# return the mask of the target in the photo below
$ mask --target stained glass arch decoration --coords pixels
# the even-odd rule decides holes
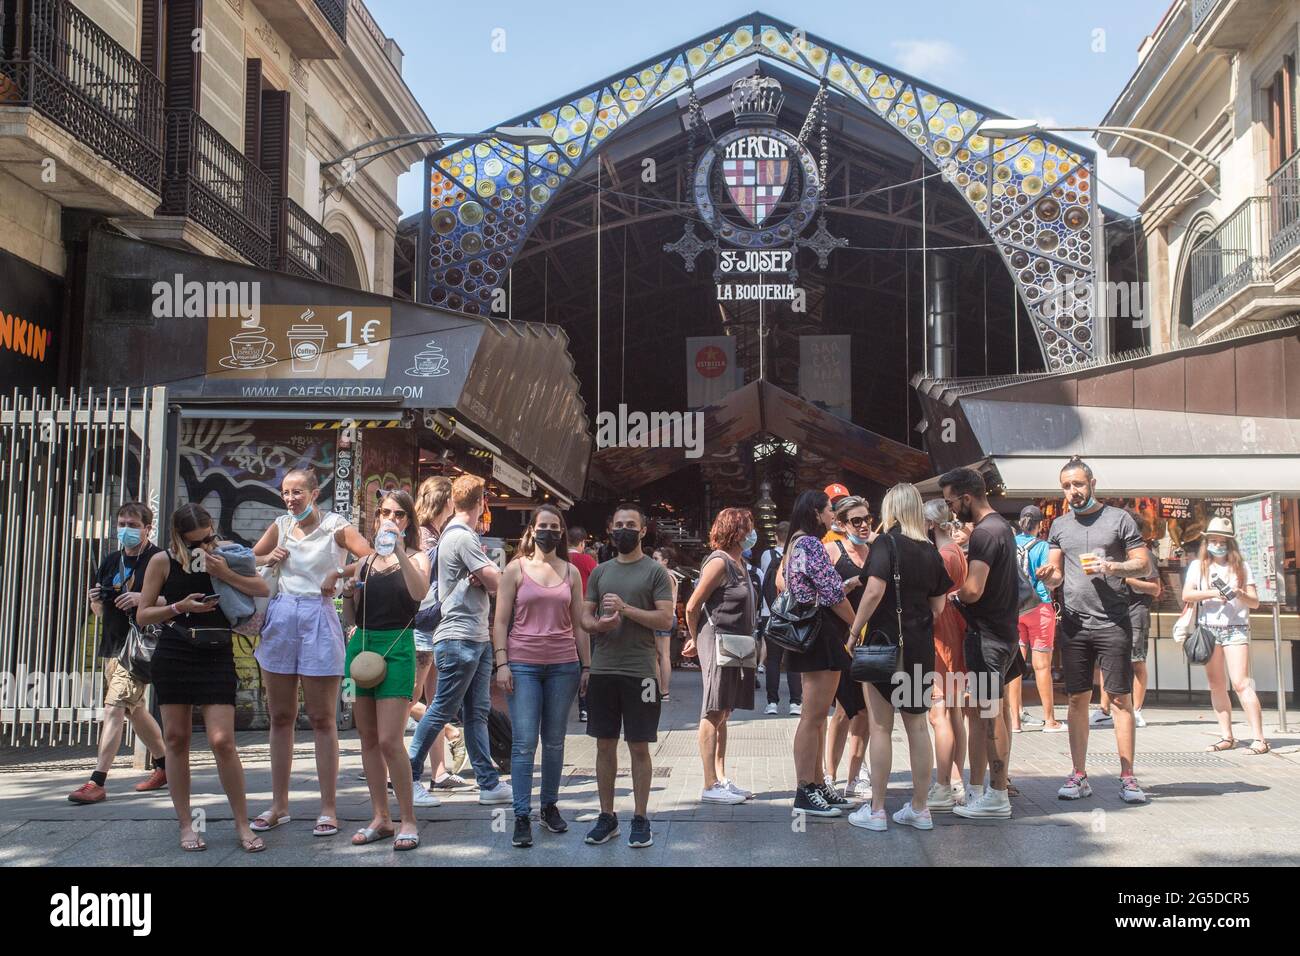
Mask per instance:
[[[1093,153],[1045,134],[1007,140],[989,139],[975,132],[984,120],[1005,116],[760,13],[754,13],[502,125],[539,127],[552,137],[554,145],[519,146],[492,137],[460,141],[433,154],[425,162],[425,213],[421,231],[420,288],[426,303],[474,314],[489,314],[493,295],[532,230],[561,189],[609,139],[655,105],[678,94],[709,73],[753,55],[771,58],[822,82],[884,120],[934,164],[980,220],[1010,272],[1024,308],[1033,323],[1048,370],[1070,368],[1097,356],[1097,323],[1093,308],[1098,266],[1104,256]]]

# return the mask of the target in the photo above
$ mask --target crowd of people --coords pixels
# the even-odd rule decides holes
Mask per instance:
[[[598,564],[585,550],[586,533],[550,503],[533,509],[513,558],[502,570],[483,549],[486,484],[474,475],[428,478],[416,493],[385,491],[364,533],[321,505],[313,471],[291,470],[281,483],[285,509],[250,548],[221,540],[206,509],[187,503],[171,515],[165,549],[151,545],[153,511],[136,501],[120,506],[116,549],[103,560],[87,601],[102,623],[106,709],[96,771],[68,797],[74,803],[99,803],[127,720],[152,754],[152,771],[136,790],[169,789],[186,852],[207,848],[191,812],[189,754],[196,706],[245,852],[266,850],[262,833],[290,824],[289,789],[294,730],[302,707],[312,727],[320,801],[312,836],[337,836],[338,695],[351,695],[373,817],[350,838],[358,846],[389,839],[397,852],[420,846],[418,809],[438,806],[436,791],[467,785],[460,772],[472,765],[479,804],[512,808],[514,847],[532,846],[535,761],[541,747],[538,821],[552,835],[569,829],[559,806],[567,726],[575,704],[596,746],[597,815],[584,841],[603,845],[621,833],[615,798],[620,736],[631,754],[630,847],[651,846],[652,753],[673,667],[672,635],[682,630],[682,655],[697,662],[703,684],[698,731],[703,803],[741,805],[755,797],[728,773],[728,724],[737,711],[754,711],[762,672],[767,716],[779,713],[782,674],[793,718],[794,815],[839,817],[864,830],[884,831],[895,716],[903,723],[912,787],[893,823],[929,831],[935,812],[996,821],[1012,817],[1012,741],[1024,729],[1068,734],[1071,767],[1057,795],[1066,801],[1092,797],[1087,761],[1090,728],[1112,723],[1121,767],[1119,800],[1146,802],[1135,772],[1151,608],[1162,589],[1148,543],[1130,512],[1097,501],[1091,467],[1073,458],[1059,472],[1068,510],[1049,524],[1040,508],[1025,507],[1014,527],[992,506],[981,474],[960,468],[939,477],[942,497],[926,501],[911,483],[890,487],[875,518],[869,502],[840,484],[799,494],[771,549],[755,555],[759,534],[751,511],[729,506],[716,515],[679,623],[680,558],[665,545],[647,554],[648,516],[638,504],[619,503],[609,516],[607,552]],[[1213,751],[1235,747],[1228,687],[1236,691],[1259,754],[1269,750],[1249,672],[1249,613],[1260,601],[1227,519],[1212,521],[1187,572],[1181,596],[1215,643],[1206,671],[1221,735]],[[233,724],[237,686],[232,633],[260,630],[256,656],[266,693],[272,778],[271,806],[250,818]],[[508,784],[490,748],[492,686],[508,701],[511,730]],[[1058,650],[1064,677],[1064,716],[1058,719],[1051,664]],[[1040,721],[1023,707],[1027,679],[1032,679],[1044,714]],[[143,703],[150,682],[162,715],[161,728]],[[1089,712],[1097,673],[1103,690],[1101,710]],[[847,786],[836,785],[847,752]]]

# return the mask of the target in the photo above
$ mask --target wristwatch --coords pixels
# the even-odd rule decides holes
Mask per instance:
[[[341,578],[346,577],[347,573],[346,568],[342,566],[340,566],[335,569],[336,574]]]

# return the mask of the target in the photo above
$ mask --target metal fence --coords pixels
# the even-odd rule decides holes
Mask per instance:
[[[96,659],[101,627],[87,607],[86,595],[102,556],[115,548],[116,508],[126,500],[144,500],[154,508],[156,529],[161,522],[157,511],[171,498],[166,483],[168,419],[165,387],[133,390],[90,390],[74,393],[14,392],[0,402],[0,743],[17,746],[94,742],[102,712],[103,678]]]

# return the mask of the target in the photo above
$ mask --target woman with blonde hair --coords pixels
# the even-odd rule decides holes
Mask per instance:
[[[451,496],[452,480],[444,476],[430,476],[420,484],[414,505],[421,550],[429,555],[436,546],[442,529],[454,512]],[[453,725],[447,725],[430,748],[433,755],[433,788],[442,789],[468,785],[459,774],[468,763],[468,757],[461,734]],[[408,732],[415,730],[413,724],[422,719],[436,692],[438,676],[434,661],[434,643],[432,634],[415,628],[416,666],[416,682],[407,728]],[[447,767],[445,743],[450,744],[453,758],[451,768]],[[439,805],[437,797],[423,798],[419,805]]]
[[[902,644],[896,676],[890,683],[863,684],[870,717],[868,742],[872,789],[872,801],[848,817],[852,825],[876,831],[886,831],[885,801],[892,759],[892,733],[895,707],[900,708],[908,742],[913,785],[911,800],[893,815],[894,822],[927,831],[934,828],[927,802],[934,755],[926,717],[930,694],[929,680],[935,669],[934,619],[942,613],[952,583],[939,553],[928,537],[921,496],[913,484],[899,483],[885,493],[881,510],[882,533],[874,540],[865,570],[866,584],[850,633],[850,644],[885,641]]]
[[[968,740],[964,715],[966,696],[964,643],[966,623],[958,609],[949,601],[934,621],[935,673],[929,717],[935,735],[936,781],[929,793],[927,805],[931,811],[948,812],[966,799],[961,774]],[[959,588],[965,580],[968,568],[967,559],[957,540],[962,528],[944,500],[934,499],[924,503],[924,516],[947,573],[953,583],[952,592]]]
[[[1236,743],[1232,729],[1232,712],[1228,684],[1235,690],[1254,737],[1250,752],[1259,756],[1271,750],[1264,733],[1261,708],[1250,673],[1250,634],[1249,611],[1259,608],[1260,602],[1250,566],[1243,560],[1231,521],[1225,518],[1213,518],[1202,538],[1199,554],[1187,567],[1182,595],[1184,602],[1198,604],[1197,621],[1214,635],[1215,647],[1206,667],[1212,705],[1220,726],[1220,740],[1209,747],[1210,752],[1232,750]]]

